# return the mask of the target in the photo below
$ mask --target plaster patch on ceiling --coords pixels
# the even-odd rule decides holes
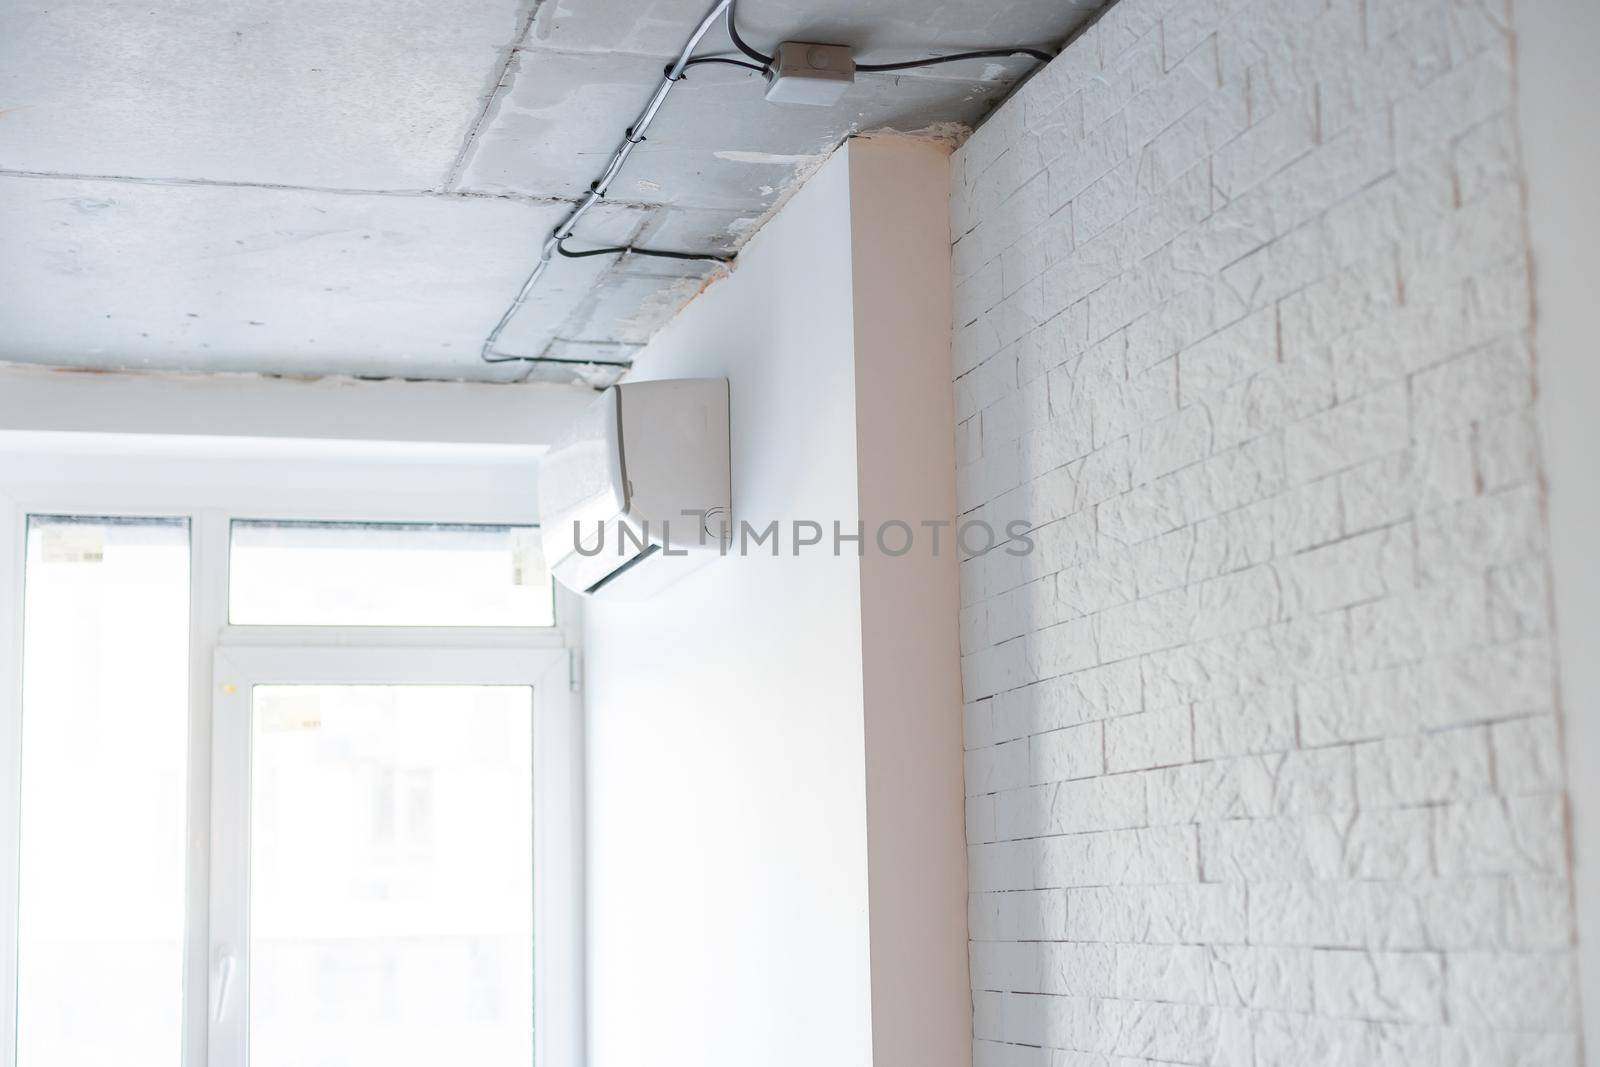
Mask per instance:
[[[719,150],[712,154],[717,158],[733,162],[776,165],[805,165],[823,157],[817,154],[785,154],[731,150]],[[763,186],[762,189],[770,189],[770,186]]]
[[[941,122],[932,124],[913,130],[906,130],[884,127],[861,131],[857,136],[865,137],[884,136],[900,136],[932,141],[954,148],[960,147],[973,133],[973,128],[965,123],[955,122]]]

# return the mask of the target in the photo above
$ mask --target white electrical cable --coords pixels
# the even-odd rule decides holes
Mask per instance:
[[[523,305],[564,240],[570,237],[576,224],[591,207],[603,197],[637,144],[644,140],[644,133],[657,114],[688,63],[695,48],[728,7],[732,0],[717,0],[692,33],[675,62],[666,68],[662,80],[638,117],[627,131],[601,175],[545,241],[538,260],[513,301],[487,336],[480,350],[481,359],[490,363],[525,362],[589,362],[513,355],[496,352],[494,347],[503,332]]]

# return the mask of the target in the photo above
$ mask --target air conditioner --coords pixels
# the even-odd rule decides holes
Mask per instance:
[[[730,524],[729,418],[728,383],[722,378],[626,383],[608,388],[543,459],[539,468],[540,523],[546,561],[557,581],[581,594],[629,599],[646,597],[722,554]]]

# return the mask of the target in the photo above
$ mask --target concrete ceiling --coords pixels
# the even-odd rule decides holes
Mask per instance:
[[[618,372],[580,361],[623,362],[704,285],[710,266],[630,257],[556,261],[499,342],[500,351],[580,362],[484,365],[478,347],[532,267],[544,238],[597,173],[710,0],[277,0],[270,4],[232,0],[9,0],[0,6],[0,360],[72,366],[452,379],[602,381]],[[603,204],[583,220],[581,240],[722,253],[736,250],[806,170],[854,130],[890,127],[908,131],[980,120],[1033,65],[1023,57],[862,76],[833,109],[767,105],[757,73],[700,65],[677,88]],[[866,63],[1008,44],[1056,47],[1094,14],[1100,0],[744,0],[739,10],[742,35],[764,50],[785,38],[848,43]],[[700,54],[732,52],[720,25],[701,43]]]

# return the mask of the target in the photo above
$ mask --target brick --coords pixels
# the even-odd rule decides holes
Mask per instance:
[[[1213,48],[1202,46],[1194,50],[1176,67],[1129,101],[1126,108],[1128,141],[1135,146],[1147,144],[1159,133],[1205,101],[1218,84],[1217,57]]]
[[[1028,746],[1026,741],[1015,741],[967,751],[965,775],[969,795],[979,795],[1020,787],[1028,781]]]
[[[1109,994],[1113,988],[1114,953],[1109,946],[1036,942],[974,942],[971,947],[970,966],[974,990],[1084,996]]]
[[[1509,795],[1560,791],[1564,786],[1565,778],[1557,722],[1553,713],[1493,725],[1490,730],[1494,758],[1495,784],[1499,792]]]
[[[1154,771],[1146,777],[1149,796],[1149,819],[1152,824],[1203,822],[1355,810],[1349,749],[1332,748],[1200,763]]]
[[[1142,709],[1141,677],[1137,663],[1128,662],[1102,666],[1008,691],[994,699],[994,733],[997,738],[1011,739],[1135,712]]]
[[[1319,350],[1345,335],[1393,312],[1401,302],[1397,252],[1391,248],[1381,248],[1363,257],[1356,263],[1287,296],[1277,306],[1282,347],[1285,355],[1301,355]]]
[[[1465,800],[1491,791],[1489,734],[1485,728],[1470,728],[1409,736],[1360,745],[1355,748],[1356,789],[1364,808],[1396,807]]]
[[[1194,881],[1198,868],[1196,839],[1191,827],[1117,830],[1053,837],[1040,841],[1035,878],[1038,888],[1108,885],[1150,885]]]
[[[1438,809],[1434,846],[1441,875],[1552,875],[1566,871],[1563,797],[1539,794],[1531,797],[1487,798]]]
[[[1454,355],[1473,350],[1516,332],[1526,320],[1527,281],[1517,263],[1493,263],[1465,278],[1424,293],[1408,287],[1405,305],[1379,311],[1373,318],[1336,338],[1329,346],[1340,398],[1356,396],[1431,366]]]
[[[1192,551],[1184,562],[1188,580],[1196,582],[1232,575],[1265,564],[1273,558],[1272,512],[1276,501],[1264,500],[1201,521],[1174,533],[1187,536]],[[1276,589],[1270,597],[1276,602]]]
[[[1219,697],[1194,703],[1193,710],[1195,758],[1200,759],[1283,751],[1295,746],[1294,695],[1292,688],[1282,686],[1245,695]]]
[[[1427,810],[1404,811],[1232,820],[1200,825],[1200,850],[1205,879],[1235,882],[1348,878],[1413,878],[1428,872],[1431,817]]]
[[[1221,945],[1210,946],[1212,987],[1217,1002],[1223,1006],[1253,1009],[1310,1012],[1313,1006],[1312,985],[1312,952],[1294,948]]]
[[[1467,580],[1406,590],[1385,598],[1351,607],[1349,614],[1353,666],[1361,670],[1380,669],[1454,655],[1488,642],[1488,622],[1481,581]]]
[[[1205,947],[1184,945],[1124,945],[1117,948],[1114,994],[1125,999],[1157,1000],[1193,1004],[1208,1004],[1213,1002],[1210,972],[1210,954]]]
[[[1523,409],[1485,420],[1476,429],[1475,444],[1476,478],[1483,491],[1490,494],[1535,483],[1539,479],[1540,461],[1540,448],[1533,410]]]
[[[1316,100],[1312,92],[1307,92],[1276,109],[1262,121],[1218,149],[1212,159],[1212,184],[1220,196],[1233,200],[1285,167],[1317,144]]]
[[[1444,1020],[1444,966],[1440,956],[1428,953],[1389,953],[1332,951],[1316,951],[1312,957],[1316,1000],[1319,1011],[1333,1016],[1392,1022],[1432,1023]]]
[[[1208,943],[1243,943],[1246,935],[1246,895],[1243,887],[1215,884],[1143,886],[1127,885],[1070,889],[1066,891],[1066,937],[1076,941],[1153,944]]]
[[[1483,348],[1457,357],[1414,376],[1411,392],[1411,416],[1414,433],[1425,434],[1463,423],[1483,421],[1527,408],[1533,403],[1533,375],[1531,357],[1519,338],[1508,337]]]
[[[1071,834],[1138,827],[1147,823],[1143,785],[1132,777],[1112,776],[1010,790],[996,794],[996,834],[1001,839],[1033,838],[1044,835]]]
[[[1523,876],[1504,880],[1503,909],[1504,928],[1499,944],[1513,950],[1564,950],[1572,947],[1574,936],[1571,896],[1564,876]],[[1484,947],[1477,943],[1468,947]]]
[[[1141,485],[1161,476],[1198,462],[1211,452],[1212,426],[1209,413],[1202,407],[1184,408],[1156,421],[1146,423],[1139,432],[1132,474],[1134,485]]]
[[[996,818],[996,803],[993,794],[974,797],[968,797],[965,802],[964,823],[967,841],[974,844],[992,842],[999,839]]]
[[[1104,770],[1103,750],[1104,746],[1102,724],[1094,724],[1051,731],[1030,738],[1031,781],[1036,784],[1064,781],[1098,775]]]
[[[1568,954],[1459,953],[1449,956],[1448,981],[1448,1001],[1452,1017],[1504,1029],[1556,1031],[1574,1026],[1578,1011],[1572,959]]]
[[[1358,535],[1295,554],[1274,567],[1282,588],[1284,613],[1289,616],[1308,615],[1378,599],[1411,587],[1415,581],[1415,552],[1412,529],[1406,523]]]
[[[970,936],[975,940],[1008,941],[1031,941],[1062,940],[1066,938],[1066,911],[1067,895],[1065,890],[1025,890],[1005,892],[971,892],[968,898]]]
[[[1430,84],[1417,94],[1396,104],[1394,116],[1397,142],[1409,152],[1421,151],[1437,141],[1455,137],[1494,115],[1507,111],[1511,105],[1511,72],[1505,55],[1484,51]]]
[[[1576,1034],[1543,1034],[1518,1031],[1498,1031],[1481,1026],[1465,1025],[1440,1031],[1440,1050],[1441,1062],[1464,1067],[1580,1067],[1582,1056]]]
[[[951,207],[958,505],[964,518],[1029,522],[1032,554],[963,551],[960,570],[975,1063],[1014,1067],[1132,1067],[1133,1063],[1305,1067],[1346,1063],[1489,1067],[1578,1067],[1564,767],[1559,743],[1526,246],[1507,5],[1494,0],[1122,0],[1001,107],[953,158]]]
[[[1035,863],[1034,849],[1031,842],[999,842],[984,844],[968,844],[969,891],[976,893],[997,891],[1034,889]]]
[[[1403,448],[1410,439],[1407,392],[1403,387],[1396,386],[1358,397],[1288,428],[1285,441],[1288,476],[1295,483],[1307,482]]]
[[[1187,404],[1277,363],[1279,359],[1277,307],[1267,307],[1184,349],[1179,355],[1181,402]]]
[[[1545,547],[1536,486],[1527,486],[1472,499],[1420,516],[1417,521],[1418,564],[1420,579],[1425,582],[1440,582],[1488,568],[1510,565],[1538,556]]]
[[[1186,762],[1192,757],[1192,729],[1188,707],[1181,707],[1114,719],[1105,724],[1105,756],[1108,773]]]
[[[1474,471],[1472,435],[1470,429],[1458,428],[1412,440],[1404,449],[1361,464],[1337,475],[1344,531],[1352,534],[1389,525],[1463,501],[1477,492],[1478,484]]]
[[[1469,202],[1519,182],[1521,175],[1513,124],[1507,111],[1464,133],[1453,145],[1453,161],[1458,192],[1462,202]]]
[[[1269,367],[1205,402],[1212,415],[1214,448],[1219,450],[1265,438],[1282,429],[1332,407],[1335,403],[1334,382],[1326,360],[1319,353],[1306,358],[1297,358]]]
[[[1516,188],[1506,187],[1496,196],[1485,196],[1469,203],[1425,229],[1408,234],[1400,244],[1401,273],[1409,299],[1413,294],[1424,297],[1456,285],[1518,257],[1525,250]]]

